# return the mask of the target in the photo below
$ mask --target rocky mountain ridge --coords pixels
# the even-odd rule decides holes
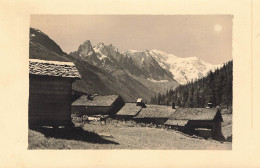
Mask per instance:
[[[145,51],[128,50],[121,54],[116,47],[111,44],[109,45],[102,43],[92,46],[91,42],[87,40],[79,46],[77,51],[72,52],[69,54],[65,53],[56,43],[40,30],[31,28],[30,31],[30,58],[61,61],[70,61],[74,62],[79,71],[82,76],[82,80],[77,81],[73,84],[73,88],[77,90],[81,90],[88,93],[109,94],[119,94],[127,101],[135,101],[137,97],[141,97],[148,102],[152,96],[158,93],[165,93],[167,90],[176,88],[180,84],[184,83],[197,77],[203,76],[212,66],[196,58],[188,59],[182,59],[171,54],[167,54],[161,51],[155,50],[143,50]]]
[[[123,53],[119,53],[117,48],[111,44],[106,46],[104,43],[98,43],[94,48],[88,39],[87,41],[80,45],[78,51],[72,52],[70,54],[76,57],[80,57],[84,60],[91,64],[107,70],[115,68],[120,68],[128,72],[132,75],[140,77],[140,76],[146,79],[152,79],[149,81],[171,81],[175,80],[180,84],[185,84],[189,82],[203,77],[207,75],[210,70],[214,71],[217,68],[221,67],[223,65],[213,65],[202,60],[196,57],[191,57],[183,58],[157,50],[146,50],[142,51],[132,50],[128,50]],[[86,48],[92,49],[83,51],[81,49],[83,45]]]
[[[82,45],[80,46],[78,52],[70,55],[66,53],[61,50],[58,44],[57,44],[45,34],[39,30],[31,28],[30,31],[30,37],[29,58],[46,60],[61,61],[67,61],[74,62],[81,75],[82,78],[73,83],[72,90],[81,91],[90,94],[96,93],[101,95],[112,94],[120,94],[126,102],[131,102],[136,101],[137,97],[142,97],[144,101],[149,102],[150,98],[160,91],[161,93],[166,87],[163,85],[154,85],[154,83],[144,78],[133,75],[126,70],[123,66],[128,66],[128,69],[135,73],[135,69],[130,67],[135,65],[131,63],[131,59],[127,59],[124,61],[120,62],[120,59],[115,60],[115,57],[108,54],[107,58],[101,57],[103,56],[94,50],[98,48],[91,47],[93,48]],[[105,49],[105,47],[102,51],[102,53],[106,52],[119,54],[119,56],[122,56],[121,59],[125,58],[123,55],[117,52],[110,52],[111,48]],[[172,84],[177,84],[174,80]],[[169,85],[169,82],[167,82],[167,89]],[[120,64],[125,61],[125,64]],[[102,45],[99,47],[102,48]]]

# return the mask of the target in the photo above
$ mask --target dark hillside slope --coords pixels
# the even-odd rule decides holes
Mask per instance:
[[[142,97],[142,98],[147,101],[156,93],[150,89],[146,86],[141,83],[137,80],[127,74],[123,71],[119,69],[115,69],[109,73],[104,70],[100,68],[90,64],[82,59],[71,56],[62,51],[58,45],[46,35],[42,32],[36,29],[30,28],[30,39],[29,58],[33,59],[37,59],[59,61],[70,61],[74,62],[82,77],[81,79],[73,83],[73,89],[84,92],[94,94],[92,93],[103,94],[119,94],[123,97],[125,101],[135,101],[138,97]]]
[[[46,48],[50,51],[55,53],[59,55],[66,55],[66,53],[62,51],[62,49],[50,38],[45,34],[39,30],[38,29],[30,28],[30,38],[31,42],[38,43],[36,44],[40,44]]]
[[[56,53],[49,50],[45,47],[42,45],[38,43],[32,42],[30,42],[29,53],[30,60],[31,59],[36,59],[47,60],[58,61],[62,61],[69,62],[70,60],[64,56],[62,56]]]

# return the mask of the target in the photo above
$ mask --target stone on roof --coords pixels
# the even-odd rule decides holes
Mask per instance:
[[[51,61],[35,59],[29,59],[29,74],[35,75],[52,76],[58,77],[73,78],[81,78],[81,77],[74,63],[70,62]]]

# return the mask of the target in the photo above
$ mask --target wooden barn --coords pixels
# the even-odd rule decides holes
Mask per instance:
[[[29,125],[46,126],[51,126],[56,127],[62,125],[72,125],[71,120],[72,84],[76,79],[80,79],[80,75],[74,64],[71,62],[47,61],[46,60],[30,59],[29,62]]]
[[[204,135],[208,136],[206,138],[210,135],[212,138],[217,139],[221,138],[221,122],[223,122],[223,120],[219,109],[213,108],[179,108],[170,116],[169,120],[167,120],[165,124],[167,127],[175,129],[186,132],[191,134],[196,133],[202,136]],[[210,130],[210,134],[208,133]]]
[[[146,108],[142,108],[142,109],[136,117],[134,117],[134,119],[136,122],[147,123],[147,124],[150,123],[154,124],[158,126],[159,125],[164,125],[164,124],[174,112],[175,110],[175,108],[171,106],[159,105],[146,105]]]
[[[113,116],[123,107],[125,103],[121,96],[119,95],[96,95],[92,96],[88,95],[84,95],[72,103],[72,113],[78,115],[76,116],[89,115],[87,116],[94,115],[108,115]]]
[[[142,109],[142,105],[138,105],[137,103],[125,103],[124,107],[116,114],[116,116],[118,119],[129,120],[130,120],[139,113]]]

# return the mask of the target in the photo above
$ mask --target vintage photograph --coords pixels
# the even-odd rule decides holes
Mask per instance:
[[[49,149],[69,149],[100,150],[123,149],[142,150],[146,149],[157,150],[232,150],[233,66],[232,45],[233,15],[31,15],[29,31],[29,84],[28,121],[28,150]]]

